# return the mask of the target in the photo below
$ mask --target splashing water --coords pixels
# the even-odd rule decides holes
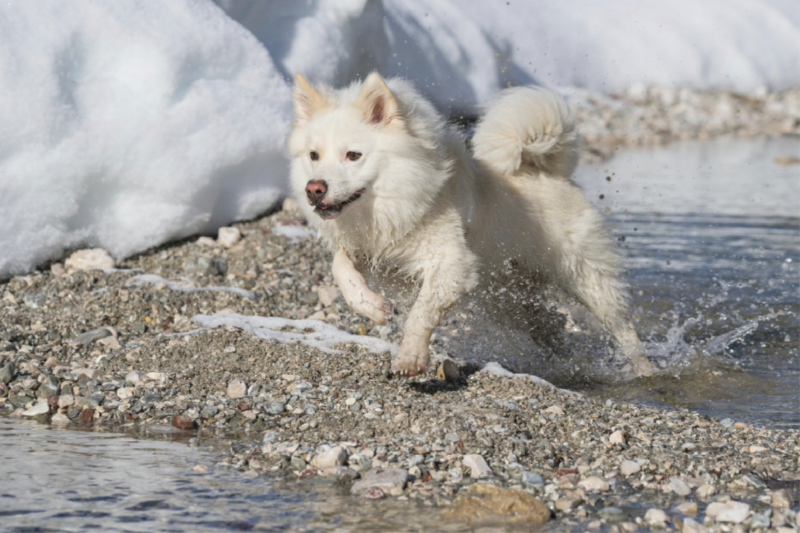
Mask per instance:
[[[437,347],[443,352],[471,360],[496,360],[513,371],[533,373],[560,386],[618,399],[696,409],[709,414],[780,427],[800,427],[800,278],[797,266],[800,253],[800,167],[778,165],[776,157],[800,155],[800,139],[778,138],[759,141],[731,140],[628,151],[602,166],[578,168],[576,180],[607,216],[624,259],[631,292],[632,316],[649,356],[662,370],[656,377],[620,382],[610,339],[597,320],[581,308],[557,296],[551,301],[570,314],[563,353],[551,356],[529,336],[474,309],[457,313],[436,334],[452,340]]]

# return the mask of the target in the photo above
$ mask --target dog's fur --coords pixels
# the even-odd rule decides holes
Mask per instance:
[[[541,288],[542,283],[555,283],[588,307],[614,334],[638,376],[653,372],[627,314],[626,291],[619,279],[620,263],[599,214],[569,179],[576,165],[578,139],[572,114],[560,96],[540,88],[515,88],[504,91],[478,124],[473,141],[473,159],[467,152],[463,138],[403,79],[384,80],[374,72],[365,81],[340,90],[312,86],[299,74],[295,84],[295,123],[287,141],[291,157],[291,184],[307,219],[334,253],[333,275],[348,304],[357,312],[381,324],[392,316],[392,305],[369,288],[357,267],[384,265],[420,281],[419,293],[406,319],[403,341],[391,367],[395,372],[411,375],[424,371],[429,363],[428,343],[433,329],[457,300],[490,277],[513,291]]]

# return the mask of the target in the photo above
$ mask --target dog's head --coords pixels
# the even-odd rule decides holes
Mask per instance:
[[[382,137],[399,133],[404,129],[398,102],[385,82],[378,74],[374,73],[365,80],[354,100],[349,101],[347,90],[337,93],[324,89],[317,90],[300,74],[296,75],[294,96],[295,124],[288,143],[292,158],[292,186],[299,199],[305,202],[315,215],[325,220],[332,219],[356,207],[357,203],[366,203],[375,193],[375,183],[386,164],[386,151],[381,145]]]

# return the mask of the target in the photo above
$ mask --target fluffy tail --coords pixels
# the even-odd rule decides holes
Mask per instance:
[[[574,170],[577,163],[578,138],[573,117],[566,103],[560,95],[541,88],[529,87],[506,89],[490,107],[477,126],[473,140],[474,156],[500,174],[512,175],[518,172],[543,171],[550,175],[568,178]]]

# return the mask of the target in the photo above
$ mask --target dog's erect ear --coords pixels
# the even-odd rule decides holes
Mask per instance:
[[[399,125],[401,119],[399,114],[398,103],[383,79],[378,73],[372,72],[366,79],[356,101],[356,105],[362,109],[368,122],[375,124],[394,124]]]
[[[295,77],[294,96],[294,108],[295,114],[298,120],[306,120],[318,110],[328,105],[326,101],[323,97],[308,81],[303,75],[298,73]]]

